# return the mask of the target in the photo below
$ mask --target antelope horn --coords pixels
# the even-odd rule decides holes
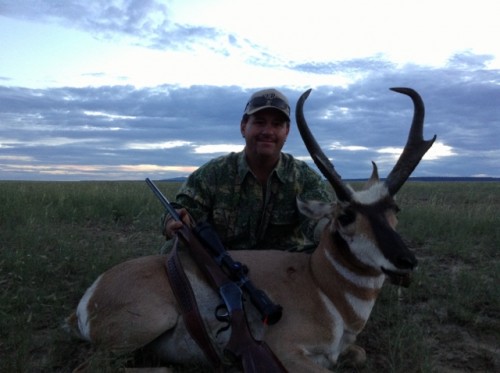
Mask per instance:
[[[352,191],[342,182],[341,177],[335,170],[333,165],[322,151],[312,134],[307,124],[303,114],[303,107],[304,103],[311,91],[311,89],[309,89],[300,96],[296,106],[296,121],[300,134],[309,153],[320,171],[331,184],[335,192],[338,200],[347,202],[352,200]]]
[[[389,89],[407,95],[412,99],[414,106],[414,114],[412,123],[406,145],[396,164],[386,179],[385,183],[389,191],[390,195],[394,196],[406,181],[418,164],[424,155],[432,145],[436,138],[436,134],[431,140],[423,140],[423,128],[425,112],[424,104],[420,96],[414,89],[398,87]]]

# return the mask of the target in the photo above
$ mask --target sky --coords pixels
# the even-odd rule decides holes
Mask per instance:
[[[313,89],[303,109],[313,135],[343,178],[369,178],[372,160],[377,163],[382,178],[390,172],[405,144],[414,108],[409,97],[390,91],[389,87],[411,87],[421,94],[426,110],[424,139],[437,135],[437,139],[412,176],[467,177],[500,177],[500,29],[496,0],[411,0],[311,0],[307,1],[173,0],[0,0],[0,180],[113,180],[166,179],[186,176],[210,159],[244,147],[239,126],[245,104],[253,91],[274,86],[288,96],[293,112],[297,100],[306,89]],[[293,116],[291,131],[283,151],[313,164],[299,136]]]

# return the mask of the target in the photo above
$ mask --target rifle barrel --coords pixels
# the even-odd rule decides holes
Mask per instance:
[[[178,221],[182,221],[180,217],[175,209],[168,200],[157,187],[149,178],[144,179],[148,185],[157,197],[174,220]]]

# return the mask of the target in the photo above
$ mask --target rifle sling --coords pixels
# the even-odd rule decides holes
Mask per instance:
[[[202,350],[207,359],[214,369],[221,371],[221,361],[211,342],[199,311],[193,291],[189,281],[185,273],[177,252],[178,240],[176,237],[174,245],[168,257],[166,264],[167,274],[174,294],[181,309],[185,325],[190,335]]]

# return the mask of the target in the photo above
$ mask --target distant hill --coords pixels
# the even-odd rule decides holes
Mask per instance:
[[[500,178],[488,177],[413,177],[415,178],[410,178],[410,181],[465,181],[469,182],[474,181],[500,181]]]
[[[489,181],[496,182],[500,181],[500,178],[490,177],[410,177],[409,181],[414,181],[437,182],[450,182],[454,181],[471,182],[478,181],[482,182]],[[175,178],[163,179],[159,181],[166,182],[182,182],[186,181],[187,177],[177,177]],[[343,179],[344,181],[349,182],[361,181],[365,181],[368,179]]]
[[[174,177],[176,178],[163,179],[159,181],[166,182],[183,182],[188,179],[186,178],[188,177]]]
[[[490,177],[410,177],[408,181],[414,181],[437,182],[451,182],[455,181],[468,182],[482,182],[489,181],[496,182],[500,181],[500,178]],[[342,179],[345,181],[365,181],[368,179]]]

